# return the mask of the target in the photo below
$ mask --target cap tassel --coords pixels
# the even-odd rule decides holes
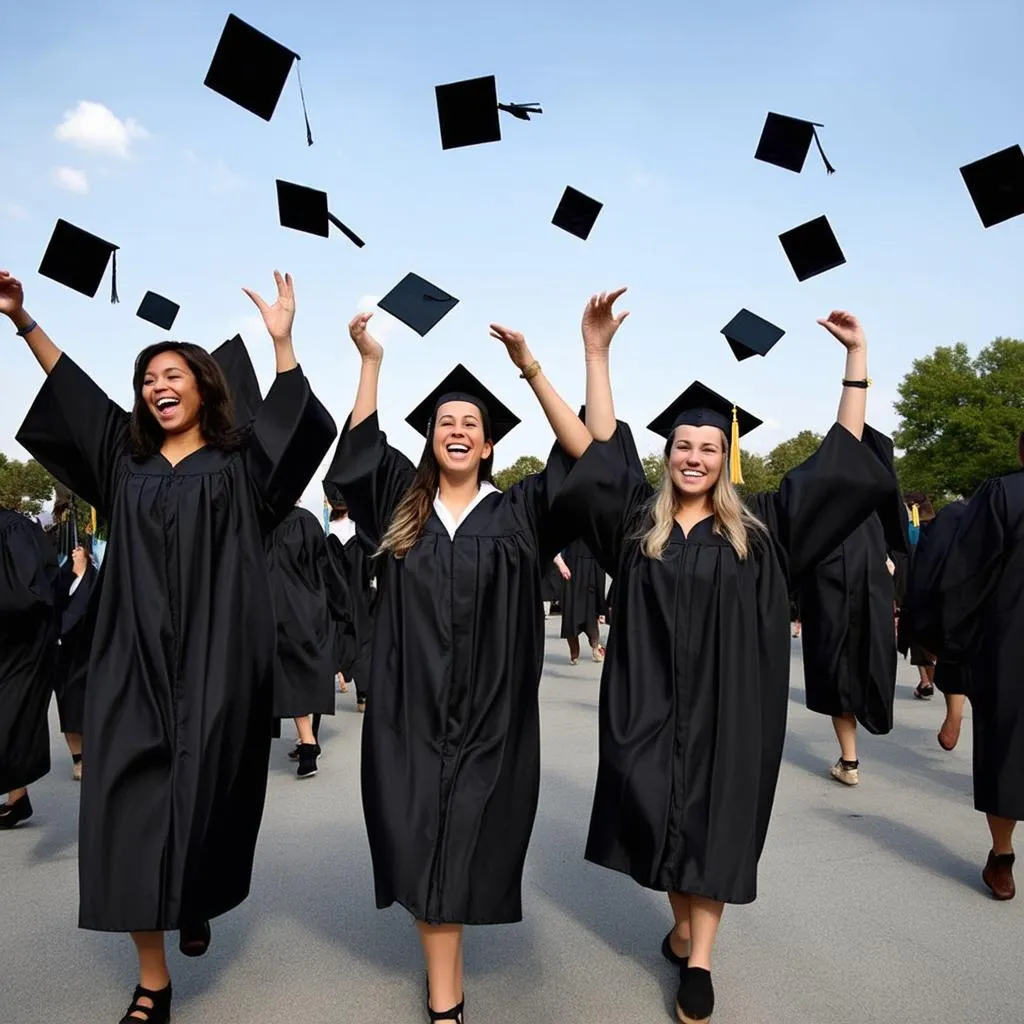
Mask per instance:
[[[296,55],[296,68],[300,93],[300,98],[305,121],[307,140],[307,145],[311,147],[314,142],[308,115],[301,78],[301,58]]]
[[[920,514],[919,505],[915,503],[911,508],[911,519],[912,525],[916,528],[920,528]]]
[[[812,125],[812,134],[827,173],[830,175],[835,173],[835,168],[831,165],[824,152],[815,127],[825,127],[822,125]]]
[[[117,289],[117,251],[115,248],[112,253],[112,270],[111,301],[112,304],[119,304],[119,299]]]
[[[744,482],[741,465],[740,438],[737,410],[736,406],[733,406],[729,458],[730,481],[735,485],[742,485]]]
[[[365,245],[364,241],[329,211],[328,216],[329,221],[337,227],[352,243],[361,248]]]
[[[534,102],[527,103],[512,103],[510,104],[498,103],[498,109],[508,113],[520,120],[528,121],[531,119],[530,115],[534,114],[538,115],[544,113],[538,102]]]

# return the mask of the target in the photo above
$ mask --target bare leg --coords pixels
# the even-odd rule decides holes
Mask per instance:
[[[685,893],[669,892],[668,896],[674,917],[674,926],[669,941],[672,952],[679,957],[687,957],[690,951],[691,929],[690,917],[691,909],[690,897]]]
[[[938,734],[938,741],[943,748],[952,751],[956,746],[960,737],[965,701],[965,695],[948,695],[944,695],[946,707],[946,716]]]
[[[688,898],[690,906],[690,927],[691,937],[689,966],[711,970],[713,947],[724,908],[724,903],[691,894]]]
[[[451,1009],[463,1002],[463,926],[458,924],[431,925],[418,921],[417,927],[426,962],[429,991],[429,1005],[436,1013]]]
[[[851,762],[857,761],[856,726],[856,717],[850,713],[846,713],[840,716],[833,716],[832,720],[835,732],[841,748],[841,757],[844,761]]]
[[[73,756],[82,754],[82,735],[78,733],[65,733],[64,735],[69,751]]]
[[[992,839],[992,851],[997,855],[1004,855],[1013,853],[1012,837],[1017,823],[1016,821],[987,814],[986,818]]]
[[[578,636],[568,639],[569,652],[570,660],[574,661],[578,661],[580,654],[580,645]]]
[[[304,716],[294,718],[297,731],[298,741],[301,744],[312,745],[316,743],[312,726],[312,716]]]
[[[148,990],[158,992],[165,988],[170,982],[164,945],[164,932],[133,932],[131,936],[137,948],[139,964],[139,985]],[[138,1001],[141,1006],[152,1008],[152,999],[142,998]],[[137,1012],[131,1016],[140,1019],[145,1019],[143,1015]]]
[[[339,692],[343,693],[343,694],[348,692],[348,684],[343,673],[339,672],[336,675],[336,681],[338,686]]]
[[[23,796],[27,795],[28,789],[24,787],[10,790],[7,795],[7,799],[5,805],[13,804]]]

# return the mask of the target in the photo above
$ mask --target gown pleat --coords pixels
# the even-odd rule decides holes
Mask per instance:
[[[61,733],[83,733],[89,658],[94,618],[90,613],[95,607],[95,596],[98,592],[99,570],[90,562],[73,594],[68,593],[76,578],[70,570],[62,573],[61,584],[64,600],[60,626],[60,636],[55,661],[54,685]]]
[[[570,580],[563,580],[561,599],[562,614],[560,635],[562,639],[573,639],[594,630],[599,617],[605,616],[607,609],[605,597],[606,574],[590,550],[582,540],[577,539],[571,543],[562,555],[571,573]]]

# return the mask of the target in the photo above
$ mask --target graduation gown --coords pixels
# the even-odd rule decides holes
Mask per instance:
[[[335,666],[347,679],[355,679],[359,693],[365,694],[368,682],[369,664],[373,625],[373,610],[376,593],[373,583],[373,557],[376,547],[361,529],[353,522],[353,533],[345,540],[333,533],[328,535],[328,551],[336,573],[343,579],[348,592],[347,609],[347,620],[339,633]]]
[[[77,578],[67,565],[60,579],[62,606],[60,621],[60,634],[55,661],[54,685],[61,732],[66,733],[82,733],[84,728],[85,697],[93,622],[89,612],[94,594],[98,592],[98,569],[90,562],[73,593],[69,593]]]
[[[786,475],[778,492],[756,497],[749,506],[766,530],[751,536],[751,551],[742,562],[708,517],[684,535],[677,523],[660,561],[643,556],[638,538],[650,525],[651,486],[632,467],[619,438],[594,443],[572,470],[560,491],[559,510],[583,526],[586,541],[614,580],[614,608],[601,684],[599,719],[599,766],[586,852],[587,860],[630,875],[645,887],[694,894],[735,904],[756,899],[756,866],[766,837],[783,747],[789,685],[789,585],[835,547],[870,514],[891,482],[880,461],[841,426],[835,425],[812,458]]]
[[[596,627],[598,618],[606,614],[605,590],[606,574],[584,541],[578,540],[572,542],[562,555],[571,573],[570,580],[563,580],[561,603],[562,614],[560,635],[562,639],[576,639],[581,634],[588,634]]]
[[[203,447],[172,467],[161,454],[137,460],[127,450],[128,418],[65,353],[45,381],[18,434],[19,441],[49,472],[95,507],[110,524],[90,662],[84,740],[89,769],[83,780],[79,834],[80,926],[107,931],[170,930],[224,913],[246,898],[264,800],[269,756],[275,627],[264,546],[265,535],[289,513],[328,448],[336,428],[298,368],[278,375],[238,452]]]
[[[51,767],[47,713],[52,691],[52,669],[57,631],[55,614],[57,570],[56,554],[39,525],[18,512],[0,508],[0,795],[29,785],[46,775]]]
[[[537,805],[540,766],[538,693],[544,646],[541,577],[555,553],[538,540],[550,516],[547,473],[528,477],[505,492],[489,493],[461,520],[453,540],[433,510],[418,541],[402,560],[385,555],[377,560],[378,593],[370,665],[370,698],[363,730],[362,795],[379,909],[398,902],[418,919],[433,923],[491,924],[520,921],[522,872]],[[388,445],[375,414],[342,435],[327,479],[342,489],[356,522],[377,545],[416,472],[409,459]]]
[[[327,545],[321,521],[308,510],[294,507],[268,537],[267,555],[277,628],[277,644],[274,679],[273,715],[277,718],[288,718],[314,714],[333,714],[335,709],[334,686],[334,623],[330,615],[327,588]]]

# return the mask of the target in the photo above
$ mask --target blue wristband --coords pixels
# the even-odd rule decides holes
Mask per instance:
[[[17,336],[24,337],[26,336],[38,327],[37,322],[33,320],[25,327],[16,331]]]

